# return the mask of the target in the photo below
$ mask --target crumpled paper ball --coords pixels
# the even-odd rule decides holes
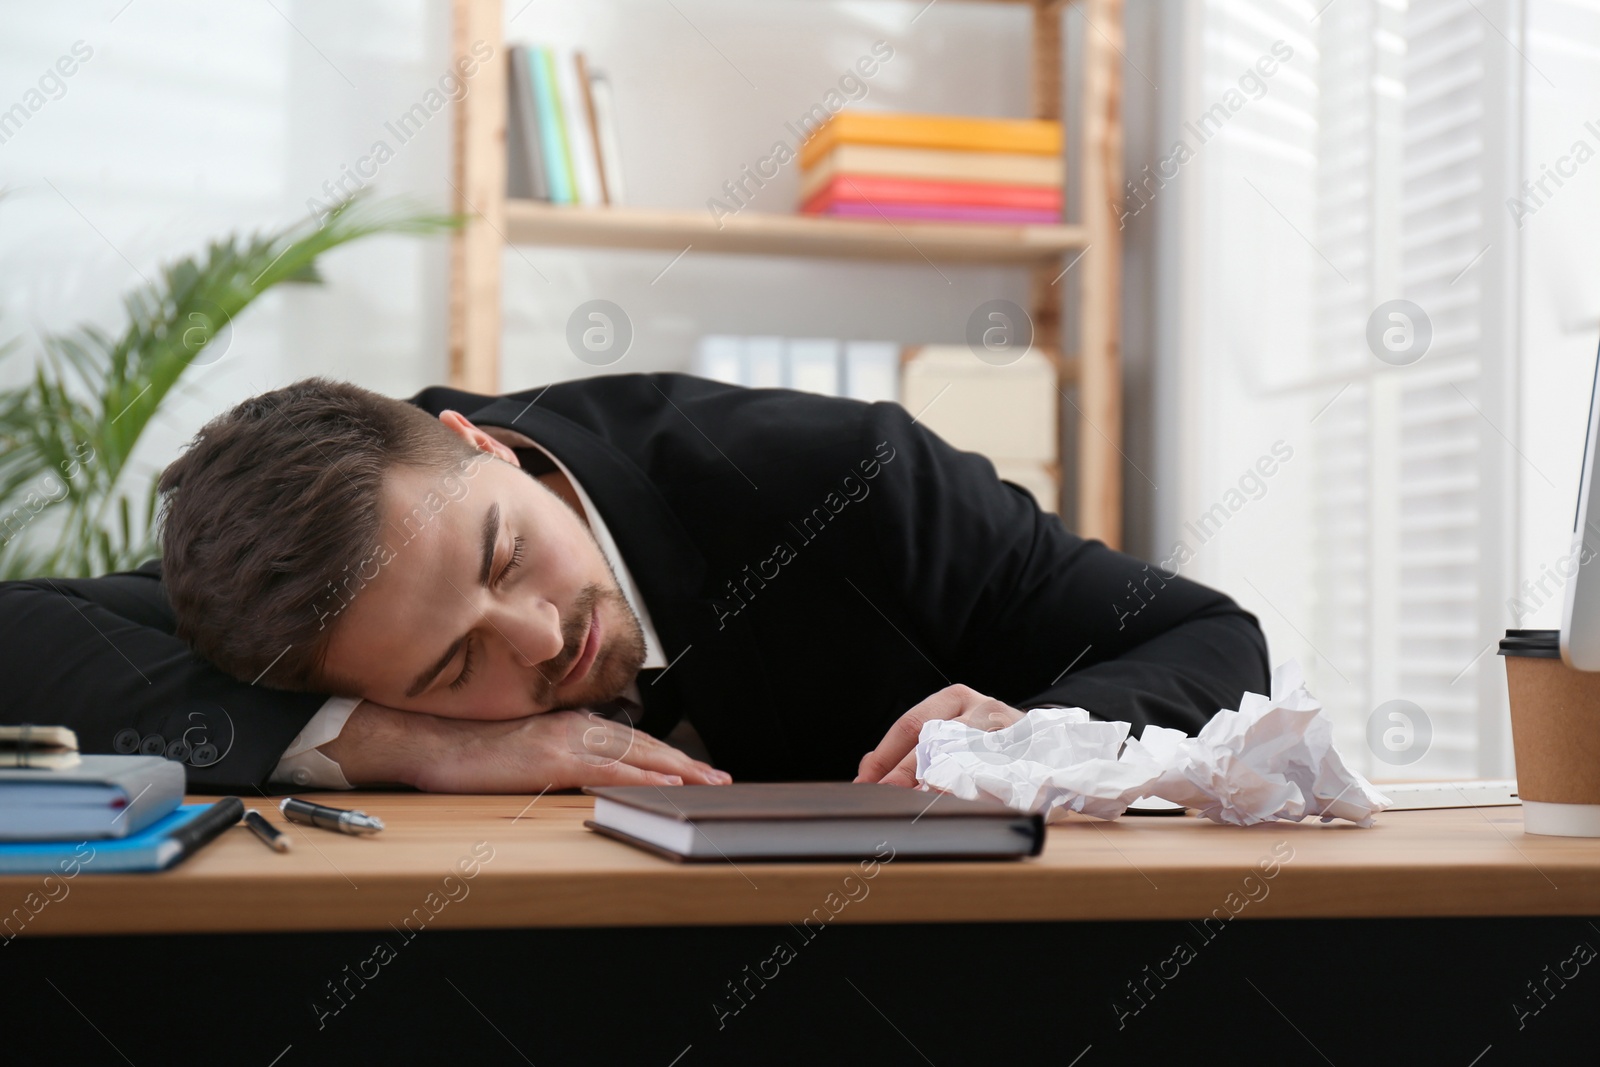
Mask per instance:
[[[1156,797],[1180,804],[1215,822],[1238,825],[1320,816],[1325,823],[1339,817],[1366,828],[1390,802],[1359,774],[1346,767],[1333,745],[1331,721],[1306,687],[1298,663],[1290,660],[1273,671],[1271,697],[1246,692],[1238,710],[1221,710],[1192,738],[1177,730],[1148,725],[1138,739],[1129,739],[1129,723],[1092,720],[1085,709],[1035,709],[1010,727],[986,732],[949,719],[924,723],[916,750],[918,779],[923,785],[969,799],[986,797],[1023,811],[1044,813],[1051,822],[1076,812],[1104,819],[1118,818],[1137,798]]]

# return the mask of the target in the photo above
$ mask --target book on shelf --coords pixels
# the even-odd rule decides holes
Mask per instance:
[[[507,133],[507,197],[548,201],[551,197],[549,178],[544,158],[544,149],[538,126],[530,60],[526,46],[513,46],[509,51]]]
[[[594,207],[602,204],[595,144],[586,103],[587,93],[580,85],[578,67],[581,58],[573,50],[550,50],[550,65],[556,79],[556,95],[561,113],[561,123],[574,199],[581,206]]]
[[[789,388],[830,396],[841,396],[869,402],[897,400],[899,393],[899,345],[893,342],[843,341],[827,338],[744,337],[725,335],[706,335],[699,340],[692,371],[700,377],[753,388]]]
[[[843,396],[869,402],[897,400],[899,396],[900,346],[894,342],[852,341],[845,343],[843,353]]]
[[[614,96],[610,79],[604,72],[588,69],[588,81],[602,178],[606,192],[606,203],[619,206],[627,201],[621,168]]]
[[[573,56],[574,70],[588,157],[592,163],[593,177],[593,191],[597,204],[609,204],[606,176],[600,160],[600,150],[590,71],[583,53],[574,51]]]
[[[513,198],[592,207],[622,202],[623,191],[615,125],[615,104],[610,81],[602,72],[592,69],[581,51],[517,44],[508,50],[507,167],[507,195]]]
[[[901,147],[1025,154],[1060,158],[1063,144],[1061,123],[1055,121],[852,111],[840,111],[822,125],[800,150],[801,165],[808,168],[839,145],[851,143]]]
[[[787,386],[792,389],[829,396],[838,396],[840,391],[839,356],[839,344],[837,340],[821,338],[789,339],[786,350],[788,375]]]
[[[530,47],[528,51],[539,134],[544,148],[546,171],[549,178],[552,202],[560,204],[576,203],[576,193],[554,65],[554,57],[550,49]]]
[[[754,388],[785,388],[788,380],[785,357],[785,340],[771,335],[745,338],[743,349],[745,355],[747,380],[737,384],[746,384]]]
[[[823,124],[801,151],[800,213],[840,218],[1019,225],[1060,223],[1064,174],[1060,124],[1051,121],[841,112]]]
[[[788,388],[870,402],[897,402],[918,416],[919,422],[958,449],[984,455],[994,466],[999,477],[1028,491],[1047,512],[1059,507],[1058,378],[1054,362],[1040,350],[1030,349],[1009,364],[997,365],[980,360],[967,345],[928,345],[905,348],[894,342],[711,335],[699,339],[692,372],[701,377],[752,388]]]
[[[803,203],[840,175],[873,175],[882,177],[982,184],[1003,184],[1060,188],[1065,178],[1064,162],[1060,159],[1008,153],[976,153],[928,149],[905,149],[866,145],[845,145],[802,172],[800,196]]]
[[[1036,185],[947,181],[893,177],[870,174],[835,174],[806,201],[804,211],[820,210],[834,203],[867,203],[882,202],[1045,211],[1060,215],[1064,203],[1060,185]]]
[[[916,203],[874,202],[829,202],[824,204],[809,203],[801,210],[805,214],[841,218],[886,219],[988,223],[998,225],[1051,224],[1060,221],[1060,211]]]

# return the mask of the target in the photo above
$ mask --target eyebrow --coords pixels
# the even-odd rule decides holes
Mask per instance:
[[[480,586],[487,587],[492,569],[494,552],[499,530],[501,512],[497,502],[491,503],[485,514],[481,532],[481,556],[478,580]],[[419,673],[405,692],[406,698],[414,697],[429,687],[460,651],[467,640],[467,635],[462,635],[453,642],[439,659]]]
[[[491,503],[486,512],[481,532],[481,559],[479,575],[479,585],[487,587],[492,566],[494,550],[500,523],[500,509],[497,503]]]

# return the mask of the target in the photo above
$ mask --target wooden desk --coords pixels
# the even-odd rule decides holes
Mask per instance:
[[[1522,833],[1520,807],[1387,813],[1370,829],[1312,823],[1233,828],[1189,818],[1127,818],[1106,824],[1078,817],[1050,828],[1046,851],[1036,859],[1005,863],[889,862],[867,880],[855,864],[673,864],[583,829],[593,801],[579,794],[529,797],[367,794],[358,805],[389,824],[376,838],[358,838],[291,825],[292,853],[272,853],[239,825],[177,869],[156,875],[81,875],[70,881],[70,894],[46,907],[29,923],[29,935],[374,930],[400,926],[413,913],[431,929],[796,924],[834,897],[830,923],[884,923],[1241,918],[1357,918],[1600,915],[1600,840],[1539,837]],[[0,878],[0,909],[9,910],[40,885],[40,877]],[[490,857],[470,880],[462,878],[456,864],[473,856]],[[283,824],[269,800],[246,801]],[[329,794],[325,802],[352,807],[352,796]],[[1257,865],[1282,859],[1271,879]]]
[[[1227,828],[1187,818],[1072,819],[1051,829],[1043,856],[1018,863],[886,863],[868,880],[856,864],[676,865],[583,830],[590,799],[367,794],[356,802],[390,827],[372,840],[295,827],[293,852],[279,856],[238,826],[178,869],[157,875],[77,876],[0,948],[0,1013],[15,1062],[322,1064],[444,1062],[666,1065],[909,1064],[1231,1062],[1244,1057],[1285,1065],[1587,1063],[1600,1039],[1599,964],[1579,966],[1582,946],[1600,946],[1600,841],[1524,836],[1519,808],[1387,813],[1372,830],[1322,824]],[[43,878],[0,879],[0,908],[16,908]],[[472,879],[457,867],[493,850]]]

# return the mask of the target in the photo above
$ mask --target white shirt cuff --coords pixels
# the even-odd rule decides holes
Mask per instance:
[[[337,738],[359,702],[360,698],[330,697],[286,749],[270,779],[274,783],[290,784],[301,788],[312,787],[321,789],[348,790],[353,788],[345,777],[339,764],[320,751],[320,746]]]

